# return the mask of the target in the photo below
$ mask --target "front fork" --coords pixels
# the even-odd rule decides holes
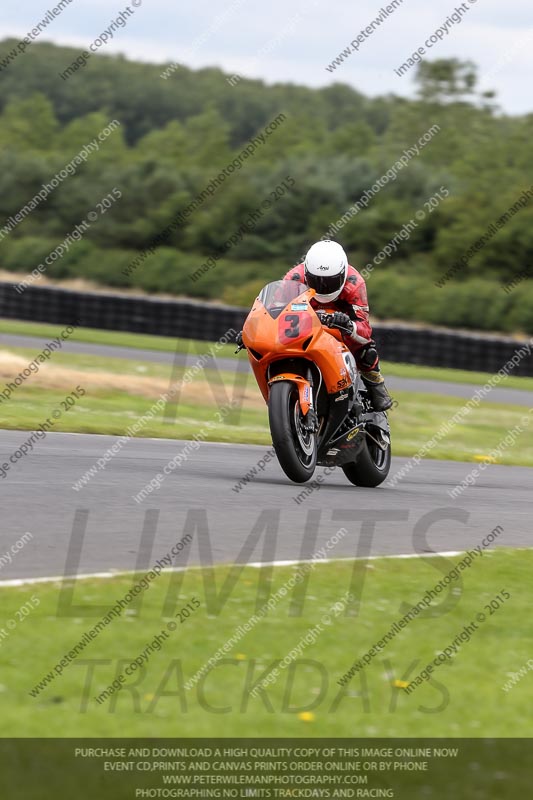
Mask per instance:
[[[309,406],[307,414],[303,413],[306,418],[306,423],[304,427],[307,433],[317,433],[319,428],[319,421],[314,406],[314,382],[311,368],[309,366],[307,373],[307,380],[309,387]]]

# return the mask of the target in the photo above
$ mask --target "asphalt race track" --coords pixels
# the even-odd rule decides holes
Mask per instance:
[[[495,546],[527,547],[531,545],[533,469],[489,465],[477,483],[455,500],[446,494],[474,468],[475,464],[425,460],[393,488],[361,489],[349,485],[340,470],[326,477],[320,489],[298,504],[295,499],[304,487],[289,483],[274,460],[254,480],[235,493],[233,486],[262,459],[268,447],[203,443],[143,502],[138,505],[133,498],[177,454],[191,444],[174,440],[133,439],[78,492],[71,487],[117,439],[113,437],[79,434],[51,433],[37,443],[32,453],[13,464],[0,484],[1,498],[0,556],[27,530],[35,536],[12,561],[0,569],[0,581],[21,577],[54,576],[146,568],[184,536],[186,519],[203,527],[177,565],[217,562],[264,562],[308,558],[343,526],[349,531],[329,555],[342,557],[463,550],[476,545],[499,524],[505,529]],[[0,463],[8,462],[10,456],[28,436],[28,431],[0,431]],[[407,459],[394,458],[391,478]],[[256,546],[251,549],[252,534],[259,520]],[[144,545],[138,562],[138,554],[144,525]],[[240,552],[248,538],[248,551]]]

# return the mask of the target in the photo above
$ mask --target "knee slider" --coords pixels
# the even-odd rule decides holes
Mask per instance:
[[[360,365],[367,369],[371,369],[375,367],[378,360],[378,353],[374,345],[371,344],[365,347],[361,353],[359,360]]]

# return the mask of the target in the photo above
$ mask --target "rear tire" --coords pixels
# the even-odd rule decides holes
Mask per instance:
[[[280,464],[284,472],[291,481],[302,484],[312,478],[315,470],[317,458],[317,449],[316,434],[307,433],[300,428],[305,421],[300,408],[298,388],[289,381],[278,381],[271,385],[268,405],[270,430],[275,451]]]
[[[358,456],[357,461],[342,465],[342,470],[349,481],[356,486],[373,488],[379,486],[386,478],[389,472],[391,463],[391,445],[389,441],[386,450],[382,450],[378,445],[366,436]]]

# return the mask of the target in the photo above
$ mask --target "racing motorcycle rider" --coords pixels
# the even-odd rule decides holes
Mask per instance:
[[[375,411],[385,411],[394,404],[385,386],[383,377],[380,371],[378,354],[372,336],[372,330],[369,319],[369,310],[365,280],[355,268],[349,265],[346,253],[339,243],[329,240],[323,240],[314,244],[309,250],[303,263],[289,270],[284,279],[291,279],[305,284],[317,292],[310,304],[317,310],[335,310],[329,322],[330,327],[348,328],[350,333],[342,332],[343,340],[353,354],[363,381],[368,391],[372,406]]]

